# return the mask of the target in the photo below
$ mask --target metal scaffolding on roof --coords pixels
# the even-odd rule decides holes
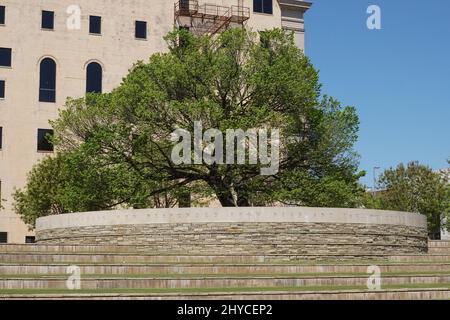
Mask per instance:
[[[213,35],[221,32],[233,26],[243,26],[246,21],[250,18],[250,8],[244,7],[241,0],[238,1],[238,5],[228,7],[205,3],[203,4],[199,4],[198,0],[177,0],[174,5],[175,26],[179,28],[188,28],[194,35]]]

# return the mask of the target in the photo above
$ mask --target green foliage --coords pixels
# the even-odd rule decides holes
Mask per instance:
[[[361,190],[357,182],[360,176],[357,172],[358,158],[352,149],[357,137],[359,121],[354,107],[342,107],[338,101],[321,95],[318,73],[301,51],[294,44],[292,34],[276,29],[258,34],[233,28],[216,37],[196,37],[183,30],[172,32],[166,36],[169,52],[152,55],[148,63],[139,62],[132,69],[121,85],[111,93],[68,100],[58,120],[52,123],[55,130],[55,143],[60,151],[69,154],[78,173],[64,181],[64,187],[56,198],[39,194],[46,199],[46,207],[58,199],[66,211],[76,211],[81,205],[85,209],[108,208],[119,202],[126,206],[139,207],[155,205],[154,197],[161,197],[170,193],[172,198],[186,199],[186,189],[200,199],[214,196],[225,206],[267,205],[282,202],[296,205],[333,206],[356,206]],[[260,176],[261,165],[174,165],[170,159],[173,143],[170,138],[173,131],[181,128],[193,133],[194,121],[201,121],[205,130],[215,128],[224,132],[228,129],[280,128],[283,148],[279,173],[273,176]],[[30,187],[19,203],[27,203]],[[28,208],[23,204],[18,210],[27,216]],[[89,169],[75,165],[79,162],[89,164]],[[88,187],[96,191],[90,197]]]
[[[103,159],[93,156],[93,150],[89,150],[90,145],[86,144],[74,151],[58,153],[55,157],[48,157],[36,164],[28,175],[27,184],[25,188],[14,193],[14,209],[30,227],[34,227],[37,218],[44,216],[74,212],[82,212],[114,209],[122,206],[138,208],[155,207],[168,207],[176,205],[172,195],[168,193],[160,197],[150,197],[147,191],[154,188],[152,181],[144,181],[121,163],[116,164],[104,163]]]
[[[382,209],[421,213],[427,216],[429,233],[433,237],[439,234],[443,220],[448,216],[449,210],[450,192],[448,180],[444,179],[442,175],[434,172],[427,166],[421,165],[417,162],[412,162],[407,165],[401,164],[395,169],[392,168],[385,171],[379,179],[379,189],[384,191],[380,192],[379,199]]]
[[[78,211],[78,212],[100,210],[117,205],[114,201],[120,197],[123,190],[128,190],[128,177],[126,172],[116,167],[100,166],[94,158],[84,157],[81,150],[73,153],[60,153],[53,157],[47,157],[35,166],[29,174],[25,190],[16,190],[14,197],[15,210],[28,225],[34,226],[36,218],[43,216]]]
[[[33,227],[36,219],[41,216],[62,213],[60,206],[56,199],[59,186],[65,182],[61,180],[62,174],[60,168],[63,160],[59,156],[55,158],[47,158],[40,163],[40,165],[34,167],[28,176],[28,181],[26,191],[21,190],[17,190],[14,195],[14,201],[15,211],[20,215],[23,221]]]
[[[361,201],[362,207],[369,209],[373,209],[382,210],[384,209],[383,206],[380,196],[377,194],[375,195],[371,192],[366,192],[361,196]]]

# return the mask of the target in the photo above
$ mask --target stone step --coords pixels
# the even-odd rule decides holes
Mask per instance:
[[[79,263],[90,263],[94,264],[101,263],[186,263],[194,262],[197,263],[256,263],[279,262],[302,261],[348,261],[355,260],[362,261],[375,260],[379,261],[388,259],[384,256],[370,255],[362,255],[358,256],[350,255],[346,256],[340,255],[286,255],[282,254],[276,255],[188,255],[162,255],[140,254],[136,253],[132,254],[118,253],[20,253],[9,252],[5,253],[0,253],[0,263],[70,263],[74,264]]]
[[[233,291],[223,292],[218,291],[212,292],[170,293],[140,293],[130,294],[129,292],[123,293],[73,293],[47,293],[43,292],[31,294],[0,294],[0,300],[22,300],[26,299],[37,300],[83,300],[87,299],[96,300],[200,300],[439,300],[450,299],[450,288],[429,288],[407,289],[393,289],[374,291],[370,291],[362,289],[356,290],[332,290],[310,291],[295,291],[293,290],[285,291],[275,288],[265,291],[231,292]]]
[[[0,294],[0,299],[17,300],[29,299],[36,300],[83,300],[87,299],[96,300],[200,300],[445,300],[450,299],[450,288],[433,288],[406,289],[392,289],[376,291],[370,291],[362,289],[354,290],[332,290],[310,291],[297,291],[293,290],[285,291],[274,288],[270,290],[257,292],[252,291],[247,292],[235,290],[238,292],[223,292],[219,291],[213,292],[175,293],[138,293],[134,294],[126,293],[57,293],[15,294]]]
[[[389,256],[391,257],[373,255],[357,256],[350,255],[346,256],[338,255],[282,255],[209,255],[162,255],[140,254],[110,253],[62,253],[58,254],[54,253],[31,253],[33,254],[7,252],[9,253],[0,253],[0,263],[90,263],[94,264],[99,263],[190,263],[257,263],[280,262],[307,261],[313,262],[316,261],[335,261],[339,262],[352,261],[382,261],[387,260],[393,262],[450,262],[450,255],[445,254],[407,255]]]
[[[356,245],[352,243],[312,243],[310,242],[302,244],[302,249],[295,248],[279,249],[278,244],[284,244],[284,243],[269,242],[261,244],[251,252],[247,251],[237,251],[236,246],[239,242],[233,242],[221,245],[227,247],[232,254],[237,255],[243,255],[248,254],[257,255],[261,252],[265,252],[269,255],[281,255],[328,256],[333,257],[343,255],[347,252],[352,252],[352,256],[366,256],[368,251],[372,253],[371,255],[383,256],[388,248],[396,248],[396,252],[403,254],[415,253],[419,250],[413,247],[403,248],[404,244],[400,243],[396,244],[374,243],[368,243]],[[151,254],[157,254],[164,255],[167,251],[167,246],[164,242],[161,242],[149,245],[139,245],[135,246],[123,245],[102,245],[98,246],[94,245],[65,245],[13,244],[6,244],[0,245],[0,253],[5,253],[9,252],[16,253],[111,253],[138,254],[138,253]],[[218,252],[214,244],[205,244],[204,252],[198,252],[199,255],[214,255]],[[186,253],[183,249],[171,248],[172,254],[177,254],[182,255]],[[192,241],[191,245],[196,246],[199,241]],[[249,243],[247,239],[242,242]],[[314,251],[314,254],[309,253]],[[346,248],[343,252],[344,247]]]
[[[326,273],[330,274],[339,273],[355,273],[366,274],[369,264],[328,264],[312,265],[290,264],[176,264],[78,264],[82,275],[90,274],[101,275],[154,274],[182,274],[186,275],[195,274],[299,274],[319,274]],[[66,274],[69,264],[0,264],[0,275],[59,275]],[[409,263],[403,264],[383,264],[377,264],[382,273],[426,273],[437,272],[441,273],[446,272],[450,273],[450,263],[413,264]]]
[[[445,254],[450,256],[450,247],[447,247],[443,246],[441,247],[433,247],[429,248],[429,252],[427,253],[432,254],[445,255]]]
[[[154,248],[149,245],[145,246],[141,245],[134,246],[124,245],[52,245],[30,244],[0,244],[0,253],[9,253],[7,252],[16,253],[124,253],[128,254],[139,253],[152,253]],[[450,241],[429,241],[429,248],[440,247],[450,247]],[[367,255],[367,253],[361,253],[361,255]]]
[[[39,252],[33,253],[25,253],[8,252],[4,253],[0,253],[0,263],[46,263],[50,264],[55,263],[69,263],[73,264],[82,263],[98,264],[113,263],[131,264],[136,263],[251,263],[304,262],[316,263],[326,261],[333,261],[337,263],[353,261],[373,261],[373,263],[382,261],[399,262],[450,262],[450,254],[409,254],[393,256],[361,255],[291,255],[284,254],[274,255],[156,255],[140,253],[129,254],[125,253],[46,253]]]
[[[428,243],[429,248],[444,247],[450,248],[450,241],[446,240],[430,240]]]
[[[450,255],[446,254],[430,254],[422,255],[418,254],[420,255],[403,255],[393,256],[389,257],[389,261],[394,262],[450,262]]]
[[[82,253],[128,253],[145,252],[146,247],[141,246],[103,245],[54,245],[26,244],[0,244],[0,252],[4,253],[8,252],[25,253]]]
[[[158,289],[175,288],[179,289],[234,288],[301,287],[342,286],[365,286],[368,280],[368,276],[339,276],[317,277],[265,277],[250,276],[246,277],[224,277],[210,278],[206,277],[190,278],[161,278],[157,277],[149,278],[81,278],[81,289],[86,290],[131,289]],[[67,289],[67,279],[61,278],[48,278],[10,278],[0,279],[0,290],[8,290],[19,289],[23,290],[38,289]],[[429,275],[427,276],[386,276],[382,277],[382,285],[394,285],[401,286],[425,284],[428,285],[448,285],[450,288],[450,275]]]

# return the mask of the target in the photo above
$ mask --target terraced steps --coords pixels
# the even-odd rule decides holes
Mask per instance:
[[[249,273],[240,273],[230,274],[226,273],[198,274],[184,274],[180,273],[164,274],[145,274],[83,274],[83,279],[187,279],[209,279],[250,278]],[[260,273],[250,274],[254,278],[274,278],[278,277],[283,278],[318,278],[341,277],[367,277],[367,273],[323,273]],[[63,274],[0,274],[0,279],[53,279],[63,279],[67,280],[67,274],[61,273]],[[411,277],[446,276],[450,276],[450,271],[437,271],[433,272],[387,272],[383,273],[383,277],[390,277],[407,276]]]
[[[365,286],[368,280],[368,276],[345,276],[341,275],[331,276],[316,276],[270,275],[266,276],[250,275],[243,275],[239,277],[235,277],[223,275],[219,277],[184,277],[180,278],[158,277],[147,278],[143,277],[115,278],[102,278],[98,277],[94,278],[86,277],[82,278],[82,288],[89,290],[101,289],[105,290],[123,288],[143,289],[150,288],[156,289],[173,288],[225,288],[229,287],[238,288],[244,287],[249,288],[269,287],[273,288],[280,287],[350,286]],[[0,290],[17,289],[66,289],[67,278],[56,277],[37,277],[35,278],[12,278],[4,279],[0,278]],[[442,275],[402,276],[398,275],[390,276],[384,275],[381,282],[386,285],[428,284],[426,285],[442,284],[450,287],[450,274],[446,275]]]
[[[118,253],[141,252],[148,252],[148,246],[138,246],[116,245],[82,245],[78,246],[72,245],[53,245],[31,244],[0,244],[0,252],[4,253],[8,252],[23,253],[78,253]]]
[[[145,253],[61,253],[35,252],[31,253],[19,252],[8,252],[6,253],[0,253],[0,263],[103,263],[187,263],[191,262],[202,263],[265,263],[272,262],[313,261],[317,260],[322,261],[349,261],[357,259],[360,260],[374,260],[387,259],[387,257],[382,257],[375,255],[361,255],[357,256],[351,255],[286,255],[282,254],[276,255],[198,255],[156,255]]]
[[[450,247],[450,240],[429,240],[428,242],[428,246],[429,248],[440,247]]]
[[[66,290],[5,290],[0,296],[0,300],[5,299],[12,300],[16,299],[21,300],[27,299],[56,300],[136,300],[437,300],[450,299],[450,286],[445,285],[425,286],[393,286],[377,291],[369,291],[362,287],[335,287],[273,288],[208,288],[192,290],[170,289],[159,290],[151,289],[140,290],[134,289],[109,290],[109,293],[102,290],[84,290],[75,292]]]
[[[450,299],[450,242],[433,242],[429,243],[431,254],[389,256],[359,255],[338,256],[328,255],[195,255],[154,255],[145,247],[113,246],[52,246],[30,245],[0,245],[0,298],[77,299],[89,298],[96,299],[269,299]],[[371,292],[366,288],[369,265],[376,265],[381,269],[382,291]],[[77,265],[81,273],[81,290],[71,291],[67,289],[68,269],[69,265]]]
[[[346,264],[275,264],[181,264],[174,263],[170,264],[78,264],[82,275],[88,275],[93,274],[100,275],[118,275],[133,274],[137,275],[166,274],[179,274],[183,275],[200,274],[309,274],[366,274],[368,266],[373,263]],[[59,275],[66,274],[67,268],[70,264],[0,264],[0,275],[34,275],[38,274],[47,275]],[[395,273],[399,274],[418,273],[422,274],[427,273],[450,273],[450,263],[395,263],[386,264],[386,263],[375,264],[379,266],[382,273]]]
[[[450,241],[430,241],[429,244],[429,254],[437,254],[446,255],[444,254],[450,255]]]
[[[448,254],[446,255],[450,254],[450,248],[444,247],[437,247],[433,248],[430,248],[428,253],[431,254],[443,255]]]
[[[302,261],[339,261],[346,262],[354,260],[373,261],[379,261],[384,260],[394,262],[450,262],[450,254],[406,255],[401,255],[389,257],[384,257],[368,255],[352,256],[348,256],[338,255],[334,256],[328,255],[324,256],[300,255],[267,255],[263,256],[251,255],[231,255],[227,256],[223,255],[218,256],[210,255],[195,256],[189,255],[165,255],[114,253],[63,253],[59,254],[53,253],[19,253],[10,252],[6,253],[0,253],[0,263],[101,263],[188,263],[194,261],[198,263],[266,263]]]
[[[26,253],[30,253],[34,252],[39,253],[79,253],[128,253],[133,252],[148,253],[152,248],[148,246],[138,246],[116,245],[84,245],[80,246],[68,245],[47,245],[25,244],[0,244],[0,253],[12,252],[17,253],[23,252]],[[450,253],[450,241],[429,241],[429,253]],[[444,252],[432,252],[434,251],[446,251]]]
[[[392,256],[387,259],[391,262],[435,262],[439,263],[446,262],[450,262],[450,254],[429,254],[425,255],[404,255]]]

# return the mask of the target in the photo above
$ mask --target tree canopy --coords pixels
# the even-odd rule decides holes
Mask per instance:
[[[417,162],[411,162],[406,165],[401,164],[394,168],[386,170],[379,178],[378,186],[380,190],[377,203],[377,208],[382,209],[421,213],[427,216],[428,222],[428,228],[431,238],[439,238],[441,228],[448,220],[450,200],[450,190],[448,177],[446,177],[442,174],[435,172],[430,168]]]
[[[169,51],[152,55],[147,63],[139,62],[132,68],[119,87],[107,94],[90,94],[83,98],[68,100],[58,119],[52,123],[55,133],[54,142],[59,153],[54,159],[48,159],[37,165],[30,174],[27,186],[16,193],[16,209],[31,225],[36,217],[51,214],[56,206],[58,212],[109,209],[118,205],[137,208],[188,203],[189,193],[195,201],[217,198],[223,206],[248,206],[281,204],[312,206],[352,207],[357,205],[361,189],[358,183],[358,156],[353,149],[359,127],[359,121],[354,107],[342,107],[337,100],[322,94],[318,73],[303,52],[295,46],[292,35],[279,29],[256,33],[239,29],[231,29],[215,37],[197,37],[184,30],[174,31],[166,36]],[[194,135],[196,121],[201,123],[205,131],[213,128],[225,133],[228,129],[250,130],[263,128],[271,132],[279,130],[280,154],[279,169],[273,175],[261,175],[262,163],[228,164],[203,162],[199,164],[175,164],[171,156],[176,142],[172,141],[174,131],[181,129]],[[49,177],[49,182],[42,186],[37,186],[37,181]],[[194,152],[187,157],[195,158]]]

